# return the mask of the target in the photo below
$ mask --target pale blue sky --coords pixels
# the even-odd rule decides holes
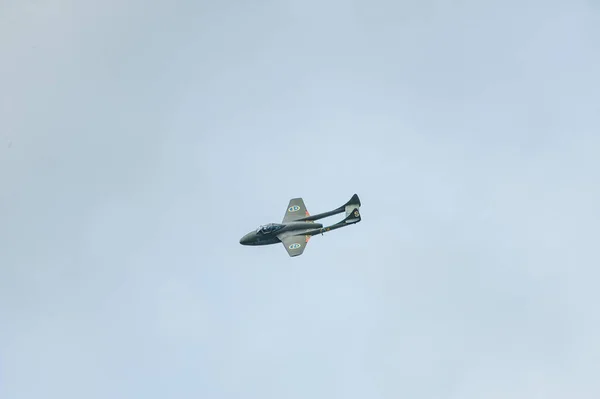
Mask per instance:
[[[600,220],[600,8],[594,1],[375,1],[370,2],[290,1],[270,2],[3,0],[0,13],[0,399],[77,398],[248,398],[583,399],[600,397],[600,313],[598,227]],[[362,198],[362,223],[312,239],[302,257],[289,258],[282,245],[258,248],[240,246],[239,237],[263,223],[280,221],[290,198],[301,196],[312,214],[342,205],[355,192]]]

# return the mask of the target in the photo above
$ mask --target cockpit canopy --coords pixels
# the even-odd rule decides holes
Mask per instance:
[[[263,234],[268,234],[276,231],[279,230],[285,226],[281,224],[270,223],[268,224],[259,226],[256,230],[256,233]]]

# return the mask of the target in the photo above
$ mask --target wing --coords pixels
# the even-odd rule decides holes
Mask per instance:
[[[288,223],[304,217],[309,216],[309,214],[302,198],[295,198],[290,200],[284,217],[282,223]]]
[[[300,256],[304,251],[308,243],[310,237],[303,235],[298,235],[296,236],[290,236],[281,238],[282,243],[284,246],[290,257]]]

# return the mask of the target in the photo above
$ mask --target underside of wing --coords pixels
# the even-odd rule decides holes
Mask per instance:
[[[291,236],[285,237],[281,239],[282,243],[284,246],[290,257],[300,256],[304,251],[308,243],[310,237],[303,235],[299,235],[297,236]]]
[[[282,223],[289,223],[304,217],[309,216],[309,214],[302,198],[295,198],[290,200],[284,217]]]

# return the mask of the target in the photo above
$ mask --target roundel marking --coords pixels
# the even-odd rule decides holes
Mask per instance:
[[[359,216],[359,214],[358,210],[355,210],[354,212],[354,216],[357,217]]]
[[[301,245],[297,243],[293,243],[295,244],[292,244],[287,248],[292,249],[297,249],[301,247]]]
[[[290,212],[296,212],[300,210],[300,206],[296,205],[289,207],[288,210]]]

